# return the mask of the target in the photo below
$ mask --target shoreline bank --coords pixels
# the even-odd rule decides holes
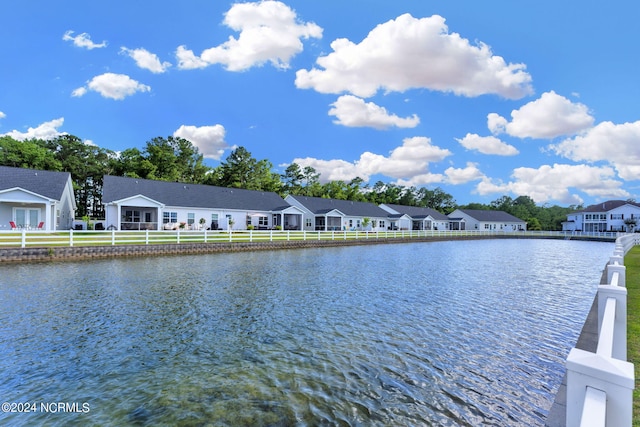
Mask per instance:
[[[376,239],[340,240],[297,240],[262,242],[226,242],[204,243],[157,244],[141,245],[135,244],[127,245],[54,247],[0,248],[0,265],[13,263],[36,262],[57,262],[102,259],[126,257],[185,255],[231,252],[236,252],[291,249],[382,244],[421,243],[456,240],[516,239],[563,239],[563,237],[545,236],[524,236],[515,234],[513,235],[484,235],[405,237]],[[575,240],[602,241],[616,241],[611,238],[581,238]]]

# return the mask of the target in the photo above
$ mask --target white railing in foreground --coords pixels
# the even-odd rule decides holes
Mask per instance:
[[[632,423],[634,378],[634,367],[632,363],[627,362],[627,296],[625,266],[623,265],[624,255],[635,245],[640,244],[640,236],[631,234],[617,238],[614,252],[607,265],[607,283],[598,287],[598,341],[596,354],[573,347],[566,361],[567,373],[567,385],[566,426],[571,427],[630,427]]]
[[[547,231],[520,231],[506,232],[502,231],[448,230],[412,230],[374,231],[329,231],[253,230],[215,231],[203,230],[199,231],[179,230],[175,231],[135,230],[76,231],[72,230],[51,232],[24,229],[13,231],[0,230],[0,247],[20,247],[87,246],[133,244],[145,245],[152,244],[206,243],[225,242],[237,243],[279,241],[322,240],[339,240],[407,238],[447,238],[484,236],[488,237],[499,236],[577,239],[592,238],[615,239],[621,235],[617,232],[600,232],[596,233]]]

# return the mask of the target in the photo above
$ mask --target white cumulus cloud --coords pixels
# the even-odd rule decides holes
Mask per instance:
[[[508,63],[501,57],[493,54],[489,47],[482,43],[474,45],[456,33],[449,33],[443,17],[437,15],[419,19],[408,14],[404,14],[373,29],[358,45],[347,39],[337,39],[330,44],[333,52],[317,59],[318,68],[296,72],[296,87],[301,88],[311,88],[322,93],[335,93],[348,92],[364,98],[372,97],[378,90],[402,92],[412,88],[423,88],[471,97],[487,94],[497,94],[505,98],[518,99],[531,93],[531,77],[525,70],[525,65]]]
[[[594,119],[585,105],[580,103],[574,103],[562,96],[551,91],[542,94],[540,98],[526,104],[519,109],[511,112],[511,122],[495,113],[489,113],[488,118],[488,127],[491,132],[496,134],[505,132],[512,136],[522,138],[532,138],[551,139],[559,136],[575,134],[592,126]]]
[[[182,125],[174,132],[173,136],[183,138],[189,141],[197,147],[199,151],[205,158],[209,158],[219,160],[226,149],[230,148],[224,139],[226,132],[225,128],[219,124],[211,126],[203,126],[199,127],[186,125]]]
[[[142,48],[133,49],[129,49],[125,47],[121,47],[121,53],[126,55],[134,59],[138,67],[145,69],[157,74],[165,72],[172,64],[168,62],[161,62],[158,56]]]
[[[445,170],[445,174],[447,178],[447,182],[455,185],[462,184],[469,182],[483,179],[486,176],[481,172],[476,164],[472,162],[467,162],[466,167],[462,168],[455,168],[451,167]]]
[[[395,179],[408,180],[429,177],[430,182],[440,182],[444,178],[440,175],[430,174],[428,170],[429,163],[441,161],[452,154],[449,150],[432,145],[430,138],[424,137],[413,137],[404,139],[402,145],[395,148],[386,156],[369,152],[362,153],[357,161],[351,162],[339,159],[325,160],[310,158],[299,158],[292,160],[302,167],[311,166],[321,175],[321,181],[326,182],[336,180],[348,181],[358,176],[367,182],[372,175],[381,174]]]
[[[82,33],[76,36],[71,36],[75,31],[70,30],[65,32],[62,38],[65,41],[71,41],[75,46],[85,48],[91,50],[97,48],[103,48],[107,46],[106,40],[101,43],[94,43],[88,33]]]
[[[205,61],[200,58],[185,46],[182,45],[177,48],[175,55],[178,60],[178,68],[183,70],[194,69],[206,68],[209,64]]]
[[[299,22],[296,13],[288,6],[281,2],[272,0],[248,3],[236,3],[225,14],[224,24],[230,28],[239,32],[238,38],[230,36],[228,40],[220,45],[211,48],[205,49],[199,57],[183,45],[177,49],[176,54],[179,60],[178,67],[182,69],[201,68],[206,64],[222,64],[230,71],[243,71],[255,66],[260,66],[266,63],[270,63],[277,68],[285,69],[289,67],[289,63],[292,58],[303,50],[301,39],[316,38],[322,38],[322,28],[313,23]]]
[[[35,127],[29,127],[26,132],[20,132],[15,130],[1,135],[4,136],[8,136],[16,140],[21,141],[32,139],[40,139],[47,140],[55,138],[61,135],[65,135],[65,132],[61,132],[57,129],[62,126],[64,122],[64,118],[58,118],[41,124]]]
[[[411,117],[403,118],[393,114],[389,114],[385,108],[377,105],[372,102],[366,102],[362,99],[351,95],[342,95],[333,105],[328,114],[337,118],[334,123],[349,127],[371,127],[377,129],[386,129],[393,126],[401,128],[411,128],[415,127],[420,123],[420,119],[415,114]]]
[[[483,137],[476,134],[467,133],[465,137],[461,139],[456,139],[462,146],[469,150],[476,150],[483,154],[507,156],[517,155],[519,152],[516,148],[511,145],[507,144],[495,137],[491,136]]]
[[[80,97],[86,94],[90,90],[97,92],[104,97],[116,100],[121,100],[128,96],[135,94],[137,92],[147,92],[151,90],[149,86],[142,84],[126,75],[111,73],[106,73],[95,77],[90,80],[87,85],[76,89],[72,92],[72,96],[76,97]]]
[[[593,162],[604,161],[614,166],[621,178],[625,180],[640,180],[640,121],[630,123],[616,124],[608,121],[600,123],[583,134],[567,139],[556,145],[551,145],[550,148],[560,155],[575,161],[582,161]]]
[[[5,118],[6,116],[6,114],[4,112],[0,111],[0,119]]]
[[[567,204],[581,204],[584,200],[574,191],[581,191],[590,196],[606,198],[629,198],[629,193],[621,188],[622,182],[615,179],[615,171],[610,167],[600,167],[584,165],[553,164],[555,165],[543,165],[538,168],[521,167],[514,169],[511,177],[513,180],[506,183],[500,182],[494,182],[488,178],[479,183],[476,190],[480,195],[511,193],[515,195],[527,195],[538,203],[543,203],[553,200]]]

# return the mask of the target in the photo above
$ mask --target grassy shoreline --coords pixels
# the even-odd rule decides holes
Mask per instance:
[[[640,247],[635,245],[625,256],[624,262],[626,269],[626,285],[628,293],[627,298],[627,331],[628,353],[628,361],[634,364],[635,378],[635,388],[633,394],[633,426],[640,426],[640,390],[639,386],[640,368]]]

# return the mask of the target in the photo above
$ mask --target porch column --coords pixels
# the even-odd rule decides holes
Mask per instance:
[[[116,230],[120,230],[121,228],[121,206],[122,205],[118,204],[116,224]]]
[[[45,204],[45,216],[44,220],[45,224],[45,229],[46,231],[50,231],[54,230],[54,225],[52,221],[52,211],[56,212],[55,211],[55,210],[56,205],[54,201],[51,205]]]

